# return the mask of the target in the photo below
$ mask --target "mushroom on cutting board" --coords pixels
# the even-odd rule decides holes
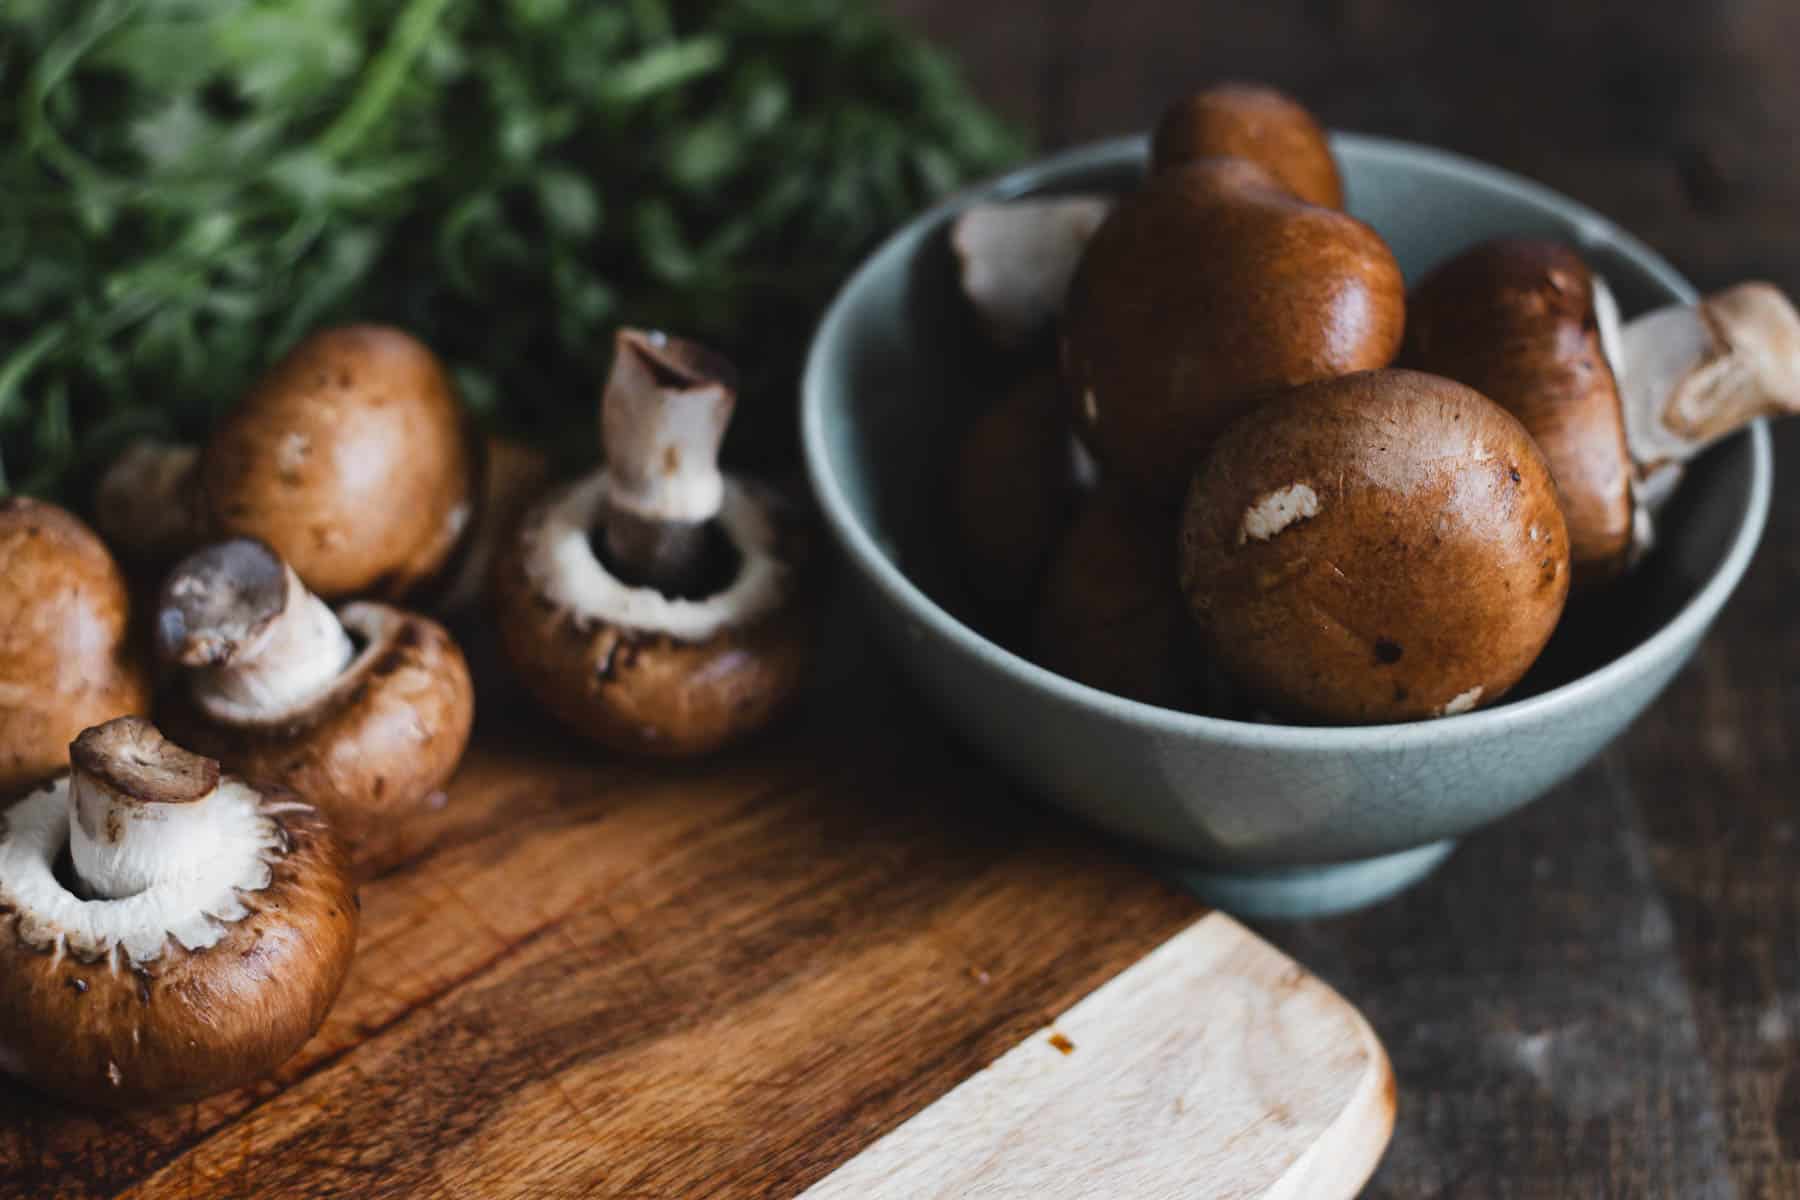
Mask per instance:
[[[433,610],[451,615],[476,613],[485,606],[487,584],[495,558],[532,502],[547,488],[552,471],[544,453],[511,438],[489,434],[483,441],[481,498],[472,527],[462,547],[448,586],[432,606]]]
[[[1314,383],[1269,400],[1240,419],[1218,440],[1193,482],[1182,519],[1179,556],[1182,587],[1210,654],[1242,688],[1280,716],[1333,723],[1373,723],[1455,715],[1495,701],[1523,676],[1556,628],[1570,584],[1568,538],[1547,462],[1524,427],[1502,408],[1460,383],[1414,371],[1380,370]]]
[[[1071,287],[1062,332],[1062,367],[1078,433],[1106,471],[1152,503],[1177,506],[1195,465],[1225,426],[1268,394],[1311,381],[1387,365],[1401,346],[1404,282],[1391,251],[1376,232],[1353,217],[1295,199],[1261,168],[1242,159],[1204,159],[1155,173],[1141,190],[1125,198],[1088,245]]]
[[[127,582],[103,543],[78,519],[54,504],[17,496],[0,500],[0,799],[67,768],[67,745],[82,729],[117,716],[149,711],[151,682],[147,665],[132,637]]]
[[[809,568],[810,538],[795,514],[771,491],[718,470],[717,451],[735,403],[735,375],[727,363],[695,343],[629,328],[620,332],[600,411],[606,466],[549,494],[528,513],[495,565],[491,589],[504,648],[517,676],[547,709],[580,734],[616,749],[665,756],[700,755],[742,738],[771,721],[794,696],[810,664],[814,607]]]
[[[253,780],[277,782],[323,810],[346,843],[361,874],[376,874],[417,849],[416,820],[443,804],[443,791],[467,744],[473,717],[473,688],[462,654],[446,630],[428,618],[375,602],[352,602],[333,613],[264,542],[236,537],[202,549],[177,564],[164,581],[156,621],[157,653],[178,675],[159,705],[159,715],[173,736]]]
[[[325,329],[306,338],[275,363],[221,422],[196,460],[192,447],[134,446],[111,467],[98,486],[97,511],[105,535],[144,559],[186,551],[208,537],[240,535],[263,539],[293,565],[310,588],[331,600],[359,594],[397,599],[433,579],[445,568],[472,515],[478,463],[466,421],[445,370],[426,346],[400,330],[371,324]]]
[[[1036,608],[1033,630],[1033,655],[1044,667],[1101,690],[1163,707],[1193,710],[1206,707],[1208,681],[1194,631],[1184,606],[1174,564],[1176,522],[1165,510],[1137,503],[1121,486],[1103,484],[1093,495],[1052,556]]]
[[[178,747],[142,718],[122,717],[84,731],[67,749],[72,771],[0,812],[0,1070],[78,1105],[111,1108],[174,1104],[242,1086],[270,1074],[316,1031],[337,995],[350,963],[357,924],[356,900],[341,850],[320,813],[283,791],[262,789],[221,773],[219,763]]]
[[[1068,527],[1085,484],[1076,455],[1055,369],[1045,367],[1025,376],[976,417],[961,443],[951,479],[951,512],[962,553],[963,576],[988,616],[1002,619],[1024,611],[1033,599],[1050,552]]]
[[[1741,284],[1689,305],[1664,307],[1620,327],[1610,296],[1574,250],[1553,241],[1498,239],[1479,244],[1434,270],[1415,290],[1410,302],[1403,362],[1468,383],[1515,414],[1535,437],[1551,464],[1569,522],[1576,587],[1599,584],[1619,574],[1649,538],[1651,507],[1672,492],[1681,464],[1712,443],[1758,417],[1800,412],[1800,317],[1780,290],[1763,283]]]
[[[1152,170],[1158,170],[1209,157],[1238,157],[1263,166],[1278,184],[1300,199],[1327,208],[1342,209],[1344,200],[1342,181],[1324,129],[1306,107],[1276,88],[1232,81],[1212,86],[1180,99],[1163,113],[1152,136]]]

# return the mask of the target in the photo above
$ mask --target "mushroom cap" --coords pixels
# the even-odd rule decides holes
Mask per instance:
[[[668,757],[702,755],[748,736],[774,719],[796,694],[810,667],[816,609],[808,531],[774,496],[728,475],[716,528],[732,545],[739,562],[727,586],[700,599],[671,598],[651,588],[630,586],[616,578],[592,549],[607,486],[603,469],[550,493],[525,516],[515,537],[496,561],[490,589],[504,649],[517,677],[545,708],[581,735],[621,751]]]
[[[1037,590],[1044,564],[1069,525],[1078,491],[1066,410],[1055,370],[1046,368],[1025,375],[975,418],[960,446],[951,481],[951,513],[962,553],[963,574],[977,600],[997,619],[1026,609]]]
[[[220,936],[212,944],[189,949],[172,929],[153,958],[135,959],[119,943],[88,944],[79,933],[87,918],[102,908],[117,914],[147,901],[143,894],[120,900],[85,900],[67,891],[51,874],[68,841],[67,775],[27,795],[0,815],[0,1061],[7,1072],[73,1104],[109,1109],[186,1102],[245,1085],[269,1074],[303,1045],[322,1022],[349,971],[357,922],[356,899],[341,849],[321,814],[282,793],[259,793],[233,780],[249,819],[263,828],[257,873],[267,884],[233,889],[210,907],[206,925]]]
[[[17,496],[0,500],[0,796],[10,795],[67,768],[68,745],[81,730],[122,714],[147,712],[150,704],[150,675],[129,628],[130,600],[125,576],[100,540],[80,520],[54,504]]]
[[[1152,502],[1175,506],[1212,439],[1261,396],[1302,383],[1386,365],[1400,348],[1404,315],[1404,280],[1389,248],[1370,227],[1346,215],[1297,200],[1275,184],[1262,169],[1244,160],[1211,158],[1160,172],[1120,204],[1090,243],[1071,288],[1063,335],[1063,370],[1078,432],[1104,467]]]
[[[1402,360],[1407,366],[1449,377],[1474,388],[1515,415],[1538,442],[1555,477],[1569,530],[1575,586],[1602,583],[1624,569],[1631,544],[1634,509],[1631,464],[1618,384],[1603,352],[1591,273],[1576,251],[1555,242],[1509,238],[1486,241],[1438,267],[1417,286],[1410,300]]]
[[[453,566],[453,574],[442,594],[430,607],[441,613],[458,614],[479,611],[484,605],[486,584],[496,552],[509,538],[526,509],[546,489],[552,473],[548,458],[536,448],[506,437],[490,434],[482,440],[481,500],[468,536],[463,539]]]
[[[1172,104],[1161,116],[1152,137],[1152,170],[1160,170],[1206,157],[1238,157],[1263,167],[1281,186],[1300,199],[1327,208],[1342,209],[1344,198],[1342,181],[1324,129],[1302,104],[1279,90],[1261,85],[1227,82],[1198,91]]]
[[[1202,706],[1205,688],[1200,648],[1182,600],[1175,567],[1176,520],[1165,510],[1140,503],[1118,485],[1103,485],[1091,498],[1053,554],[1045,575],[1033,626],[1034,657],[1047,668],[1101,690],[1163,707],[1192,710]]]
[[[477,488],[476,455],[467,422],[441,364],[423,344],[398,329],[361,324],[324,330],[305,339],[273,366],[219,425],[201,457],[198,476],[214,531],[261,538],[290,563],[310,589],[328,600],[353,595],[400,597],[444,569],[471,516]]]
[[[189,551],[202,535],[202,518],[195,510],[199,498],[196,484],[200,451],[197,446],[142,439],[130,443],[106,468],[94,492],[93,511],[94,524],[110,547],[135,567],[153,569]]]
[[[1413,371],[1381,370],[1315,383],[1270,400],[1241,419],[1218,441],[1190,490],[1180,534],[1180,582],[1212,656],[1266,707],[1290,717],[1342,723],[1387,722],[1454,714],[1497,699],[1524,674],[1547,642],[1562,612],[1570,577],[1566,530],[1547,463],[1524,427],[1506,411],[1460,383]]]
[[[359,878],[373,877],[420,850],[416,818],[442,806],[442,791],[457,768],[470,736],[474,712],[473,685],[462,653],[445,628],[425,617],[372,601],[344,605],[336,615],[359,647],[355,657],[326,691],[296,708],[269,719],[225,719],[201,709],[185,687],[172,687],[159,699],[158,716],[173,739],[212,756],[250,781],[284,787],[323,811],[348,849]]]

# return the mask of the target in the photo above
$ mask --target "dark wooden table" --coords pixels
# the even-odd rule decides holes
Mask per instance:
[[[1518,816],[1468,841],[1432,881],[1365,915],[1264,930],[1359,1004],[1387,1042],[1401,1081],[1400,1120],[1390,1154],[1368,1193],[1380,1197],[1800,1197],[1800,673],[1800,420],[1775,432],[1783,474],[1762,552],[1695,663],[1625,737],[1575,780]],[[1793,0],[1441,3],[1436,0],[1265,0],[1182,4],[1166,0],[895,0],[903,17],[959,55],[978,90],[1050,147],[1147,126],[1166,99],[1222,76],[1266,80],[1299,94],[1332,126],[1431,142],[1511,168],[1587,202],[1648,240],[1702,287],[1761,275],[1800,295],[1800,68],[1800,5]]]

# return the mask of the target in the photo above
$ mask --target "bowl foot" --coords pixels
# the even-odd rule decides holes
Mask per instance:
[[[1271,919],[1297,919],[1335,915],[1376,904],[1417,883],[1438,867],[1455,848],[1456,841],[1446,840],[1383,856],[1334,864],[1241,871],[1226,871],[1166,858],[1160,865],[1163,872],[1207,903],[1240,917]]]

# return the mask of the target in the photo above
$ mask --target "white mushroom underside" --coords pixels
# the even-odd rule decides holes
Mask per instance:
[[[122,953],[130,964],[151,963],[162,956],[171,938],[190,952],[212,946],[223,937],[228,926],[250,915],[241,896],[267,888],[272,878],[270,860],[279,850],[282,839],[270,815],[299,805],[265,805],[259,793],[236,779],[223,780],[209,805],[217,822],[218,849],[195,874],[159,883],[138,894],[115,900],[86,900],[66,889],[53,870],[69,839],[68,777],[33,793],[6,812],[4,830],[0,834],[0,906],[15,910],[19,937],[32,947],[92,959]]]
[[[600,517],[609,481],[603,469],[571,485],[540,509],[522,535],[527,539],[526,568],[533,589],[557,607],[577,616],[621,628],[695,642],[708,640],[727,628],[746,625],[780,608],[787,586],[788,567],[776,556],[777,531],[763,501],[739,480],[726,475],[723,500],[717,520],[742,559],[735,577],[725,589],[700,599],[673,598],[651,587],[632,586],[616,578],[595,555],[590,536]]]

